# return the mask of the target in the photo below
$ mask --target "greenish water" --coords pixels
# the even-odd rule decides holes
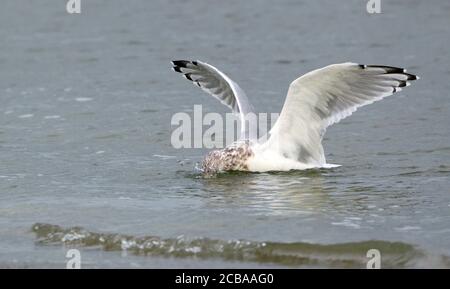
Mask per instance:
[[[260,242],[241,240],[217,240],[205,238],[189,238],[182,236],[166,240],[156,236],[148,236],[136,237],[128,235],[114,234],[109,234],[90,232],[80,227],[65,229],[58,226],[46,224],[34,224],[33,231],[37,236],[37,243],[43,245],[62,245],[77,248],[93,248],[108,251],[126,252],[133,255],[148,257],[185,258],[194,258],[202,260],[216,259],[226,261],[253,262],[275,266],[318,267],[359,268],[368,261],[365,256],[368,250],[375,248],[383,252],[383,268],[391,268],[414,267],[418,266],[428,258],[425,254],[412,246],[401,242],[369,241],[322,245],[298,242],[294,243]],[[435,256],[434,265],[443,266],[450,266],[450,258],[441,256]]]
[[[151,268],[334,267],[366,268],[367,249],[380,249],[383,267],[449,267],[450,245],[450,114],[449,97],[450,57],[448,50],[450,35],[449,2],[383,1],[383,14],[369,16],[362,1],[277,1],[226,1],[131,1],[126,5],[119,1],[82,1],[82,15],[67,15],[64,1],[25,1],[5,0],[0,10],[0,245],[0,267],[39,267],[66,268],[66,249],[75,247],[81,250],[83,268],[147,267]],[[324,142],[327,162],[343,165],[335,169],[282,173],[232,173],[204,179],[193,169],[207,149],[174,149],[170,143],[172,114],[182,111],[191,113],[194,104],[203,104],[204,112],[227,112],[222,105],[170,71],[170,59],[201,59],[219,67],[243,87],[259,112],[280,112],[289,83],[299,75],[328,64],[346,61],[382,64],[404,67],[422,78],[401,93],[364,108],[328,130]],[[70,239],[71,233],[85,236],[75,240]]]

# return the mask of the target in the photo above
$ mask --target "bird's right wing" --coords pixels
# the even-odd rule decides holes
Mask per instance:
[[[372,103],[401,90],[401,88],[409,85],[411,80],[418,79],[415,75],[409,74],[403,69],[394,67],[374,65],[361,65],[354,63],[343,63],[328,66],[308,73],[293,81],[290,85],[286,99],[279,118],[270,132],[270,137],[264,145],[269,149],[275,151],[287,158],[307,163],[322,165],[326,163],[321,143],[322,137],[327,127],[350,115],[359,107]]]

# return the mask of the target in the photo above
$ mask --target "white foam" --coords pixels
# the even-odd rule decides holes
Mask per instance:
[[[91,101],[94,99],[87,97],[79,97],[74,99],[77,101],[80,102],[86,102]]]
[[[44,116],[44,119],[58,119],[61,117],[58,115],[47,115],[49,116]]]
[[[24,115],[20,115],[19,118],[30,118],[34,117],[34,114],[22,114]]]

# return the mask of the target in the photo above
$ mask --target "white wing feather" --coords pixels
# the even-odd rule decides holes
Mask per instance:
[[[327,127],[350,115],[359,107],[372,103],[401,90],[401,87],[408,86],[410,80],[418,79],[415,75],[409,74],[403,69],[394,67],[369,65],[361,65],[354,63],[343,63],[328,66],[308,73],[293,81],[290,85],[286,99],[279,118],[270,132],[270,138],[263,144],[263,148],[277,153],[285,158],[316,165],[322,165],[326,163],[321,141]]]
[[[223,104],[227,106],[240,116],[241,128],[241,139],[248,139],[250,135],[249,130],[254,129],[248,127],[245,122],[246,114],[253,113],[253,109],[244,91],[232,80],[226,75],[213,66],[204,62],[199,61],[177,60],[172,62],[174,71],[178,72],[183,74],[185,78],[191,81],[203,90],[217,99]]]

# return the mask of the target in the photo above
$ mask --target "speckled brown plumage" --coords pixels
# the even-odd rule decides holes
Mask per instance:
[[[248,142],[239,142],[231,145],[221,150],[215,150],[208,153],[204,159],[202,163],[202,170],[203,174],[208,175],[212,175],[219,172],[230,171],[247,171],[248,169],[246,162],[253,154],[253,153]]]

